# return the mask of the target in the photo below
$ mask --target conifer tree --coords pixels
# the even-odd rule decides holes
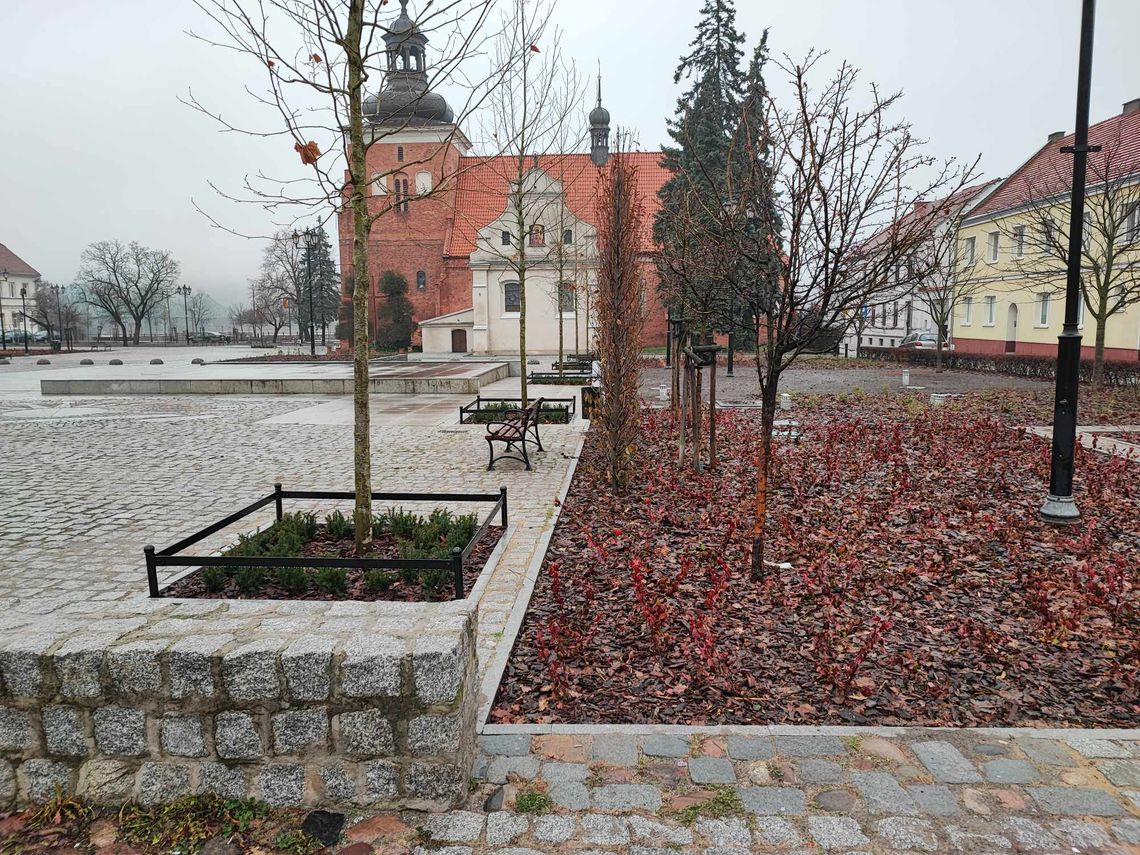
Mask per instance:
[[[412,303],[407,296],[408,284],[405,278],[396,272],[389,270],[382,274],[380,282],[381,302],[378,308],[376,343],[379,350],[393,350],[409,347],[415,326]]]

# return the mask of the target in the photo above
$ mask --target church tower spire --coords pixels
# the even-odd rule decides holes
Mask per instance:
[[[401,13],[386,29],[383,36],[386,48],[387,66],[384,87],[378,94],[365,99],[364,112],[373,124],[404,127],[449,124],[454,121],[453,112],[442,96],[429,90],[425,48],[429,40],[408,13],[408,0],[400,0]]]
[[[597,79],[597,102],[595,108],[589,114],[591,145],[590,157],[593,164],[599,167],[603,166],[608,162],[609,156],[609,146],[608,146],[610,114],[602,104],[600,63]]]

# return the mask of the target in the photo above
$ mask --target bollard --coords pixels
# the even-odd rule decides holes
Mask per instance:
[[[664,384],[660,384],[658,390],[659,396],[659,400],[663,401],[667,401],[669,398],[668,387]]]
[[[910,386],[910,373],[908,369],[904,369],[902,372],[902,384],[905,388]]]
[[[791,410],[791,398],[790,394],[786,393],[781,393],[780,398],[780,409],[786,411]]]

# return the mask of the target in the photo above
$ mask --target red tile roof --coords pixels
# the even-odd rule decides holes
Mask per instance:
[[[10,274],[22,276],[28,276],[39,277],[40,273],[25,262],[4,245],[0,243],[0,271],[6,271]]]
[[[1040,200],[1069,191],[1072,178],[1072,155],[1060,151],[1061,147],[1074,144],[1074,135],[1069,135],[1053,143],[1048,143],[1008,178],[1005,183],[971,213],[970,217],[999,212],[1019,207],[1033,200]],[[1088,185],[1094,185],[1103,181],[1107,167],[1110,179],[1117,178],[1140,172],[1140,111],[1134,111],[1126,115],[1118,114],[1089,128],[1089,144],[1102,146],[1102,152],[1089,154]]]
[[[467,256],[474,252],[477,232],[502,215],[506,209],[508,188],[517,171],[516,160],[509,155],[489,158],[466,157],[460,158],[455,217],[447,248],[447,256]],[[601,172],[584,153],[560,155],[538,155],[538,166],[555,179],[562,182],[567,195],[567,205],[572,215],[594,225],[596,218],[596,200]],[[662,152],[629,152],[620,156],[634,160],[637,171],[639,191],[643,198],[644,214],[641,240],[643,252],[653,252],[656,248],[652,239],[653,220],[660,207],[658,192],[671,175],[661,163]]]

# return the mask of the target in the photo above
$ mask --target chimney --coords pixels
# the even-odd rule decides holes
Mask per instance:
[[[1047,144],[1052,144],[1057,142],[1061,140],[1065,135],[1065,131],[1056,131],[1049,134],[1047,140]]]
[[[1122,115],[1128,115],[1140,111],[1140,98],[1137,98],[1124,103],[1122,107]]]

